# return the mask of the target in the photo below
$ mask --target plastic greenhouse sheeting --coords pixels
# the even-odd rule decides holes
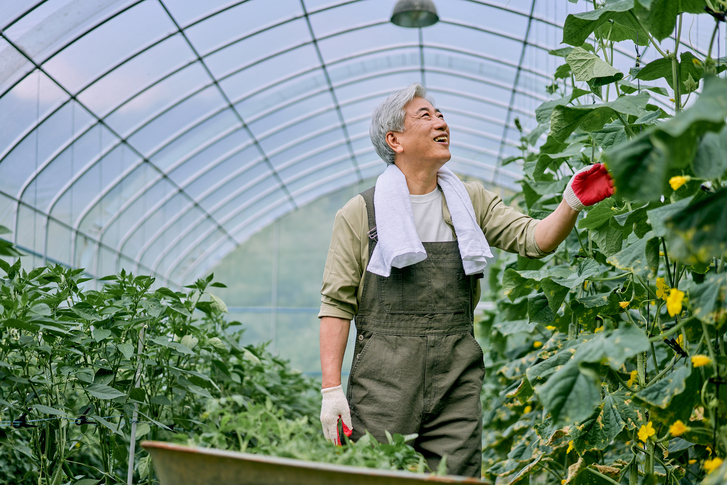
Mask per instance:
[[[560,47],[561,27],[567,14],[588,9],[588,3],[573,4],[559,0],[437,0],[440,22],[424,29],[405,29],[388,22],[394,1],[268,0],[4,0],[0,5],[0,223],[12,230],[13,241],[39,264],[47,260],[84,268],[94,277],[125,269],[154,275],[164,284],[183,285],[205,272],[250,236],[283,215],[329,193],[379,174],[384,167],[367,138],[370,111],[389,93],[415,81],[425,83],[451,125],[453,139],[451,169],[512,189],[523,172],[517,164],[502,165],[502,160],[517,153],[520,134],[513,123],[518,117],[526,132],[535,128],[534,108],[550,98],[544,87],[552,83],[557,60],[545,52]],[[616,52],[623,70],[633,64],[633,52]],[[698,28],[690,40],[698,47],[709,42]]]

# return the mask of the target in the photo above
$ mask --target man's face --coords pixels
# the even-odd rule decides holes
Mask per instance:
[[[435,109],[429,101],[419,97],[415,97],[405,106],[405,114],[404,131],[396,134],[402,150],[398,155],[403,155],[412,160],[423,163],[433,162],[441,167],[452,157],[449,148],[449,128],[441,112]]]

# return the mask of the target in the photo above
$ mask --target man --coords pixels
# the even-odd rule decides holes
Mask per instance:
[[[535,220],[504,205],[501,199],[475,182],[464,184],[443,166],[450,158],[448,125],[422,85],[414,84],[390,96],[372,114],[370,136],[379,156],[389,165],[373,188],[351,199],[337,214],[323,279],[320,336],[323,394],[321,420],[326,439],[337,441],[337,420],[342,419],[344,432],[351,428],[354,441],[369,431],[378,441],[386,441],[385,432],[418,435],[412,445],[424,455],[433,470],[446,455],[448,473],[480,478],[482,421],[480,395],[485,370],[482,351],[473,336],[473,310],[479,298],[479,278],[490,254],[489,245],[536,259],[554,251],[571,231],[583,206],[595,203],[613,194],[612,181],[602,164],[587,167],[574,175],[557,210],[543,220]],[[355,315],[357,333],[347,397],[342,392],[340,376],[350,323]]]

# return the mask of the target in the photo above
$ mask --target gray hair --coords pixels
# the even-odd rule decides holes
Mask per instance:
[[[369,131],[370,138],[379,157],[389,165],[394,163],[396,154],[388,144],[386,140],[386,136],[388,132],[404,132],[405,108],[406,104],[416,97],[425,99],[435,106],[433,98],[427,94],[426,88],[421,83],[412,83],[407,87],[390,95],[385,101],[375,108],[372,114],[371,123]]]

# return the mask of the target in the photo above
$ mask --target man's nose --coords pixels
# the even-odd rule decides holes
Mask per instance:
[[[448,130],[448,125],[444,119],[440,118],[436,118],[435,124],[435,128],[443,131]]]

